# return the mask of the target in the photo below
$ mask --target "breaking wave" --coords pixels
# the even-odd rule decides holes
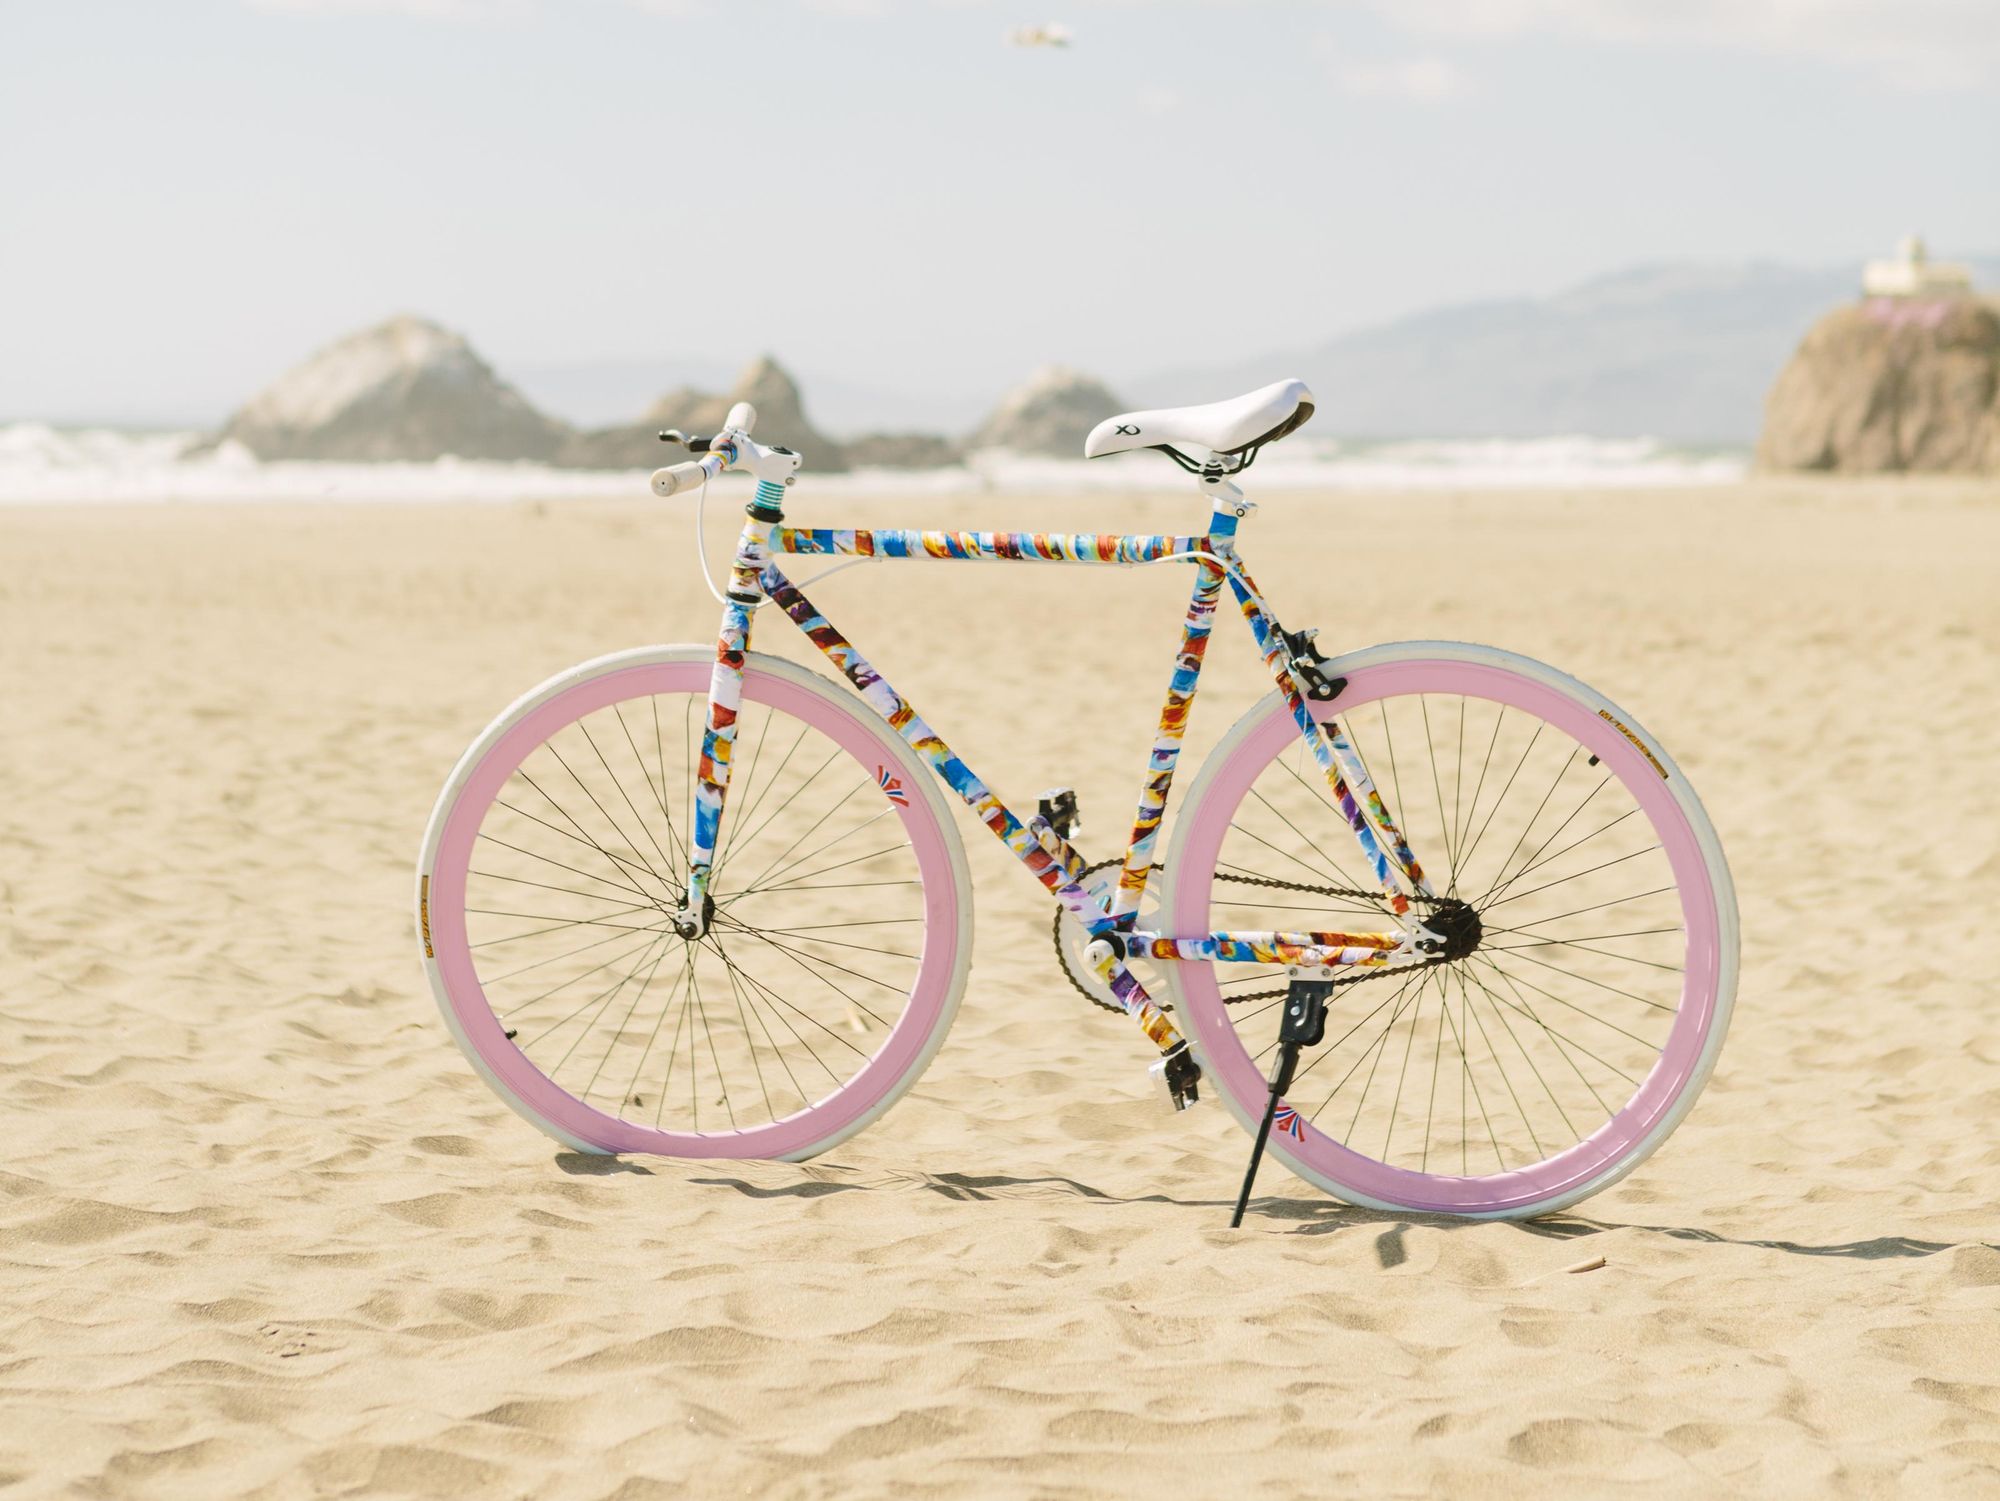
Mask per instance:
[[[261,461],[237,443],[206,446],[199,434],[56,428],[39,422],[0,426],[0,503],[259,502],[313,500],[365,502],[637,497],[646,493],[644,472],[568,471],[535,464],[440,459],[428,462],[364,463]],[[1260,487],[1365,490],[1593,489],[1718,484],[1741,479],[1748,465],[1741,452],[1683,450],[1646,438],[1553,437],[1537,439],[1356,441],[1296,439],[1260,458],[1250,478]],[[1139,454],[1091,463],[989,452],[973,454],[963,465],[929,470],[879,470],[820,476],[807,474],[817,491],[958,493],[1160,489],[1177,478],[1152,454]]]

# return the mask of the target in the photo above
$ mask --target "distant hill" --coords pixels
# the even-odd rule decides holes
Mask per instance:
[[[1610,437],[1646,435],[1683,443],[1749,444],[1756,438],[1765,394],[1809,327],[1830,308],[1859,296],[1859,266],[1817,270],[1753,262],[1726,266],[1670,264],[1632,269],[1593,279],[1553,297],[1497,299],[1451,305],[1254,359],[1173,372],[1129,384],[1144,401],[1186,403],[1216,399],[1289,374],[1305,377],[1320,400],[1312,433],[1360,437],[1584,435]],[[1974,258],[1974,276],[1983,287],[2000,282],[2000,255]]]

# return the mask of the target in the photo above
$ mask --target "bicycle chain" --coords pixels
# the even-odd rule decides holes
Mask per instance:
[[[1317,895],[1346,897],[1372,901],[1380,899],[1381,891],[1333,886],[1322,886],[1273,878],[1231,874],[1218,871],[1213,875],[1216,880]],[[1066,910],[1058,906],[1053,927],[1054,944],[1058,958],[1058,966],[1070,986],[1096,1007],[1122,1015],[1122,1009],[1107,1004],[1082,986],[1071,972],[1063,952],[1061,926]],[[1398,966],[1391,971],[1357,974],[1324,982],[1334,986],[1359,984],[1442,964],[1449,961],[1439,958]],[[1225,1005],[1236,1005],[1258,1000],[1281,998],[1290,993],[1289,986],[1224,997]],[[1110,859],[1086,867],[1083,874],[1088,875],[1115,865],[1122,866],[1122,862]],[[1418,896],[1412,902],[1436,902],[1438,898]],[[1160,864],[1151,866],[1152,873],[1164,870]]]

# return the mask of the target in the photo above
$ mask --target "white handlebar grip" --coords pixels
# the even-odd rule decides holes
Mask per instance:
[[[754,406],[747,402],[738,402],[731,407],[727,415],[725,423],[726,428],[748,434],[752,432],[757,416]]]
[[[685,462],[656,470],[651,477],[651,489],[658,497],[668,497],[685,488],[701,483],[708,474],[702,462],[698,460]]]

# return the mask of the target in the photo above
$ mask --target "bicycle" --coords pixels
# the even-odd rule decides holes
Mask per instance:
[[[756,479],[725,588],[717,644],[620,651],[558,673],[507,708],[467,750],[440,793],[418,860],[417,919],[424,964],[453,1039],[510,1107],[580,1152],[803,1159],[835,1146],[889,1109],[937,1053],[967,982],[971,917],[968,871],[944,793],[955,793],[1055,897],[1058,955],[1086,996],[1131,1018],[1160,1053],[1151,1070],[1179,1109],[1211,1085],[1256,1138],[1236,1218],[1266,1147],[1302,1178],[1362,1207],[1477,1217],[1524,1217],[1565,1207],[1625,1176],[1681,1122],[1713,1068],[1733,1006],[1739,944],[1735,898],[1719,841],[1680,769],[1629,713],[1554,668],[1485,646],[1417,640],[1325,657],[1311,631],[1285,630],[1242,562],[1236,537],[1253,508],[1235,478],[1313,413],[1311,391],[1291,380],[1213,405],[1122,414],[1091,432],[1086,457],[1155,448],[1191,474],[1210,511],[1205,531],[1178,535],[793,528],[783,510],[802,457],[754,441],[747,403],[710,439],[663,433],[700,455],[652,476],[663,497],[735,470]],[[1125,853],[1095,866],[1078,853],[1075,793],[1056,788],[1026,817],[993,792],[786,574],[790,557],[971,559],[1118,566],[1186,562],[1196,574]],[[1276,684],[1207,757],[1159,865],[1154,855],[1215,616],[1226,588]],[[756,613],[768,604],[795,623],[854,689],[749,647]]]

